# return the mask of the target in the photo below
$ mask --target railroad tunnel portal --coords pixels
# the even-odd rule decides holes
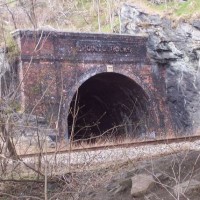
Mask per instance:
[[[68,128],[69,134],[74,140],[107,137],[116,138],[133,137],[137,137],[146,131],[148,116],[148,105],[149,103],[148,96],[142,88],[133,80],[127,76],[116,73],[100,73],[90,78],[81,85],[75,94],[70,105],[70,109],[68,115]]]
[[[19,91],[19,99],[20,109],[24,112],[31,113],[35,115],[45,117],[49,123],[49,127],[55,130],[58,135],[68,139],[71,132],[75,139],[88,138],[92,136],[100,136],[103,134],[112,138],[115,135],[121,137],[127,135],[140,136],[144,133],[146,138],[152,131],[156,135],[165,135],[173,130],[171,118],[173,112],[170,111],[168,101],[166,98],[166,81],[167,66],[159,66],[155,63],[152,63],[147,50],[148,37],[111,34],[80,33],[36,30],[38,31],[26,30],[17,30],[13,36],[20,48],[20,55],[16,64],[17,70],[16,77],[20,84]],[[74,112],[78,109],[78,113],[75,118]]]

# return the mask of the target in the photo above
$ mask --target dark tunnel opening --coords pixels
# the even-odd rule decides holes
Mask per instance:
[[[68,130],[71,137],[73,136],[73,140],[87,139],[105,137],[117,138],[120,137],[124,138],[128,136],[129,137],[138,137],[146,132],[148,122],[147,122],[149,113],[148,112],[148,98],[143,89],[135,82],[131,79],[123,75],[115,73],[102,73],[92,77],[82,84],[74,96],[70,106],[70,110],[68,116]]]

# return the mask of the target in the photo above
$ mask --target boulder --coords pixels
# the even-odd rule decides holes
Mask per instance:
[[[147,191],[153,187],[155,183],[154,179],[152,175],[142,174],[140,174],[135,176],[131,178],[132,182],[131,194],[133,197],[137,197],[144,196],[147,192]]]

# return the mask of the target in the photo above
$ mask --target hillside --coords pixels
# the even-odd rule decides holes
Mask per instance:
[[[200,12],[200,0],[177,1],[161,4],[156,4],[151,2],[158,2],[160,1],[137,0],[87,0],[75,0],[73,1],[69,0],[63,1],[59,0],[55,1],[49,0],[48,1],[42,0],[0,0],[0,17],[1,29],[0,42],[1,46],[5,46],[5,43],[10,43],[10,32],[16,29],[26,29],[24,28],[36,29],[40,28],[47,29],[56,29],[66,31],[93,32],[120,32],[120,11],[122,4],[127,3],[133,4],[139,6],[146,12],[163,15],[178,20],[183,18],[188,20],[199,16]]]

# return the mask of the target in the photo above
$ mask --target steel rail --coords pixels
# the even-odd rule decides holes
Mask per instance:
[[[32,153],[22,154],[18,156],[21,158],[36,157],[41,155],[42,154],[48,155],[61,154],[76,152],[91,151],[103,150],[107,149],[126,148],[143,146],[148,145],[168,144],[174,143],[184,142],[192,142],[198,140],[200,140],[200,135],[197,135],[193,136],[189,136],[173,138],[164,139],[152,140],[136,142],[132,142],[115,144],[111,144],[95,146],[88,147],[67,149],[63,150],[53,151],[46,152]]]

